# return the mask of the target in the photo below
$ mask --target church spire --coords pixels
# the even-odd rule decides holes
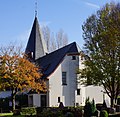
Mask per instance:
[[[42,33],[41,29],[40,29],[37,17],[35,17],[33,25],[29,38],[25,52],[25,53],[30,55],[30,58],[31,56],[33,60],[35,60],[45,55],[46,55],[47,51],[47,47],[44,39]]]

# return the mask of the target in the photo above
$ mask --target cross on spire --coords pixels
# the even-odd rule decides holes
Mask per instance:
[[[35,17],[37,17],[37,0],[35,0]]]

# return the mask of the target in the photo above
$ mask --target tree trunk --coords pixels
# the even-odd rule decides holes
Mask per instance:
[[[15,90],[12,90],[12,111],[16,110],[15,109]]]
[[[115,99],[111,97],[111,108],[114,107],[115,101]]]

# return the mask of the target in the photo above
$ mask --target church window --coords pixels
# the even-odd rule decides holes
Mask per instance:
[[[60,97],[58,97],[58,103],[60,103]]]
[[[76,60],[76,56],[72,56],[72,60]]]
[[[80,89],[77,89],[77,95],[80,95]]]
[[[67,73],[66,72],[62,72],[62,85],[67,85]]]

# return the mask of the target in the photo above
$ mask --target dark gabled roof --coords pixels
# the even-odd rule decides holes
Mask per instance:
[[[72,43],[57,50],[51,53],[47,54],[47,55],[42,57],[37,60],[36,59],[37,65],[38,63],[41,68],[43,72],[43,78],[46,78],[54,72],[54,71],[62,61],[64,58],[66,54],[72,54],[73,53],[74,54],[80,52],[80,50],[78,46],[75,42]]]

